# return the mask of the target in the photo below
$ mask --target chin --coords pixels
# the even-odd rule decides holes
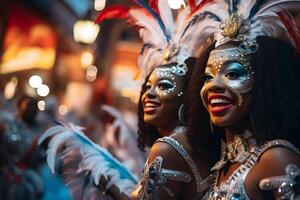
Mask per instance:
[[[212,124],[218,127],[226,127],[231,125],[232,124],[232,120],[229,119],[225,117],[219,117],[214,116],[210,118],[212,119],[211,120]]]
[[[157,126],[159,120],[157,116],[149,115],[145,115],[144,118],[144,122],[151,125],[156,126]]]

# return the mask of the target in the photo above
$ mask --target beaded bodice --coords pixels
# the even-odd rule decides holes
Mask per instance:
[[[158,156],[150,163],[146,162],[144,169],[143,176],[138,186],[139,190],[138,194],[139,198],[144,200],[153,199],[159,199],[159,189],[162,189],[166,191],[170,197],[174,196],[174,192],[165,185],[168,180],[177,181],[185,183],[189,183],[192,179],[191,175],[185,172],[176,170],[168,169],[162,167],[163,161],[163,156]],[[192,158],[189,154],[179,142],[170,137],[164,137],[157,140],[156,142],[163,142],[168,144],[171,146],[182,156],[189,166],[192,172],[196,182],[196,195],[193,199],[199,199],[204,193],[212,183],[215,176],[211,175],[204,179],[200,175],[196,164]]]
[[[242,164],[241,164],[239,168],[235,170],[232,174],[226,181],[221,183],[217,185],[218,178],[217,177],[215,185],[213,189],[209,194],[208,200],[221,200],[225,199],[234,200],[246,200],[250,199],[246,193],[245,184],[245,180],[248,174],[251,169],[256,163],[262,154],[272,147],[281,146],[285,147],[292,150],[300,155],[299,150],[289,142],[284,140],[273,140],[259,147],[255,147],[250,150],[251,156]]]

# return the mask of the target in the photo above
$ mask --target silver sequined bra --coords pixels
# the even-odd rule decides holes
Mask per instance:
[[[139,199],[147,200],[151,199],[152,200],[159,200],[159,189],[162,189],[166,191],[170,197],[174,196],[173,191],[165,186],[167,180],[178,181],[185,183],[191,182],[192,178],[188,173],[181,171],[174,170],[170,169],[162,168],[163,160],[162,156],[158,156],[150,163],[146,162],[144,169],[143,175],[142,179],[140,183],[141,189],[139,193]],[[174,148],[184,159],[190,167],[196,182],[196,196],[193,198],[198,200],[211,185],[215,177],[215,176],[211,175],[204,179],[200,175],[196,165],[192,158],[189,154],[180,143],[173,139],[169,137],[164,137],[157,140],[156,142],[163,142],[168,144]]]
[[[268,142],[264,145],[251,149],[252,154],[246,161],[245,163],[240,165],[240,167],[234,171],[230,177],[224,182],[222,182],[218,187],[217,184],[218,178],[216,179],[216,183],[214,187],[213,191],[210,192],[208,199],[211,200],[224,200],[222,199],[231,200],[248,200],[250,199],[247,194],[245,188],[245,180],[249,172],[258,160],[262,154],[271,148],[278,146],[282,146],[290,149],[300,155],[299,150],[289,142],[284,140],[275,140]]]

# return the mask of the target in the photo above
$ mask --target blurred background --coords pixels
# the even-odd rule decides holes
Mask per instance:
[[[59,115],[65,115],[72,111],[83,117],[91,110],[97,109],[100,104],[110,104],[133,108],[138,99],[141,82],[139,78],[139,71],[136,62],[141,46],[137,33],[133,28],[128,26],[124,20],[110,20],[98,25],[94,25],[93,21],[101,10],[109,4],[121,3],[126,5],[129,1],[101,0],[2,0],[0,14],[0,53],[1,57],[0,72],[0,89],[4,98],[8,100],[20,97],[25,94],[39,98],[39,108],[42,112],[47,106],[46,97],[53,96],[57,101]]]

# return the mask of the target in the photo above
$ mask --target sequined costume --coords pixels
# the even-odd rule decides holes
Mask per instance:
[[[261,189],[266,191],[273,190],[271,191],[277,190],[280,196],[279,199],[282,200],[288,200],[286,199],[295,200],[299,200],[300,198],[300,170],[297,166],[293,164],[289,164],[285,169],[286,175],[266,178],[260,181],[259,185]]]
[[[143,173],[143,177],[138,186],[138,195],[139,199],[148,200],[152,199],[156,200],[160,199],[158,190],[162,188],[162,189],[166,191],[170,197],[174,197],[174,192],[165,186],[167,180],[178,181],[184,183],[188,183],[192,181],[192,175],[196,182],[196,196],[192,199],[197,199],[201,198],[207,189],[209,188],[213,181],[215,176],[213,174],[203,179],[200,175],[196,164],[190,155],[180,143],[174,139],[170,137],[164,137],[157,140],[156,143],[161,142],[166,143],[176,150],[178,153],[185,161],[187,163],[193,174],[189,174],[186,172],[168,169],[162,167],[163,163],[163,156],[158,156],[150,163],[146,162]]]
[[[232,199],[243,200],[250,200],[246,192],[245,185],[245,180],[249,172],[263,154],[270,149],[276,147],[284,147],[291,150],[296,153],[300,156],[300,151],[294,146],[290,142],[283,140],[273,140],[263,145],[258,147],[254,147],[250,149],[251,154],[247,160],[236,169],[228,179],[218,185],[217,180],[216,182],[213,191],[211,191],[207,198],[210,200]]]

